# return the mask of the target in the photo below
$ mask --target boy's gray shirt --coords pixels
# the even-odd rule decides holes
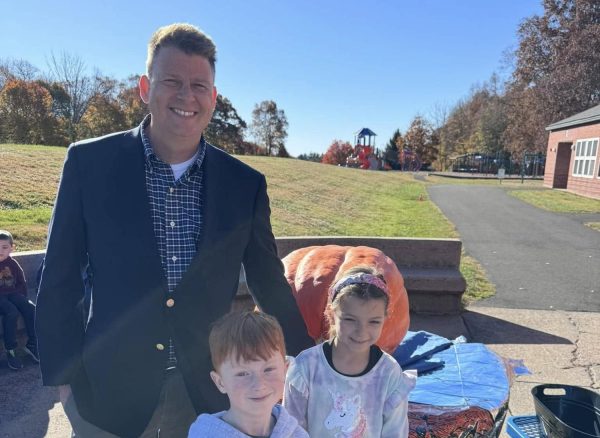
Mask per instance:
[[[187,438],[197,438],[209,436],[213,438],[227,437],[230,438],[246,438],[250,437],[221,419],[226,410],[215,414],[201,414],[192,425]],[[308,433],[298,425],[297,420],[289,414],[283,406],[279,405],[275,405],[272,412],[276,419],[276,424],[269,438],[309,438]]]

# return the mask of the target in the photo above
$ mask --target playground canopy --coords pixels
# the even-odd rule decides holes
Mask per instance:
[[[362,138],[368,136],[374,136],[378,135],[376,134],[371,130],[368,128],[362,128],[361,130],[356,133],[356,135],[358,138]]]

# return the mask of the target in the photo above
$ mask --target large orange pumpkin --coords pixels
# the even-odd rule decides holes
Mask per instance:
[[[324,312],[328,301],[328,289],[338,272],[347,270],[358,265],[364,265],[373,266],[382,272],[388,286],[390,297],[387,317],[383,327],[382,333],[377,343],[380,348],[389,353],[393,352],[405,336],[409,326],[409,307],[407,294],[402,276],[393,261],[378,249],[362,246],[355,247],[347,246],[329,245],[325,246],[313,246],[299,249],[292,252],[283,259],[286,278],[292,289],[293,293],[310,335],[316,342],[326,338],[329,328]]]

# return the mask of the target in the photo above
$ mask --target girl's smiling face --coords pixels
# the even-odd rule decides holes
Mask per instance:
[[[333,312],[333,317],[337,340],[336,344],[337,348],[345,350],[349,352],[368,354],[370,347],[376,343],[380,336],[382,331],[386,313],[385,302],[383,299],[364,299],[353,296],[346,296],[341,298],[339,305]]]

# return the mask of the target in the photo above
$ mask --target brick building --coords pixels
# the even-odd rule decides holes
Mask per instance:
[[[577,194],[600,199],[600,104],[587,110],[550,125],[545,129],[550,132],[548,143],[544,181],[544,186],[554,188],[562,188]]]

